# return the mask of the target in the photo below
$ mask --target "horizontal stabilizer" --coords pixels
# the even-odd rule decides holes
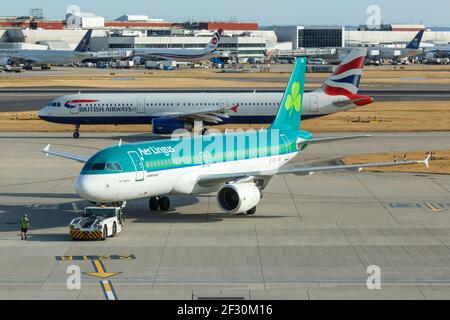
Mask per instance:
[[[342,107],[340,108],[346,107],[353,104],[356,105],[361,106],[373,103],[373,98],[371,97],[360,97],[356,98],[348,100],[342,100],[333,102],[333,105],[337,107]]]

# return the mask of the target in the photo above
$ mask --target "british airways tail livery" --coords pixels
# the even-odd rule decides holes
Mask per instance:
[[[266,130],[250,130],[245,132],[177,138],[128,144],[121,144],[104,149],[88,158],[50,149],[50,144],[41,151],[48,156],[58,156],[85,164],[76,181],[76,191],[82,198],[102,205],[125,206],[128,201],[147,198],[150,211],[167,211],[171,208],[169,196],[175,194],[196,195],[216,192],[217,207],[226,214],[242,214],[253,215],[262,198],[263,192],[274,176],[281,174],[292,174],[308,176],[317,172],[340,170],[350,170],[361,171],[365,168],[374,167],[397,166],[422,163],[428,166],[429,157],[422,161],[408,161],[347,165],[306,167],[284,167],[294,158],[301,155],[303,150],[311,145],[349,139],[362,138],[367,136],[349,136],[320,139],[315,139],[311,133],[299,130],[304,99],[304,85],[306,65],[306,57],[298,58],[282,99],[278,101],[278,111],[272,125]]]
[[[39,112],[39,118],[53,123],[71,124],[75,126],[74,138],[79,137],[79,130],[81,125],[90,124],[112,124],[116,125],[125,124],[152,124],[153,134],[169,134],[178,129],[200,129],[203,124],[269,124],[274,120],[282,95],[276,92],[271,93],[263,92],[243,93],[222,92],[218,93],[153,93],[77,94],[60,97],[51,102]],[[307,119],[326,115],[373,103],[372,97],[357,95],[367,49],[354,49],[337,69],[324,83],[321,88],[304,94],[302,118]]]
[[[339,66],[335,72],[324,82],[320,89],[316,90],[317,93],[325,93],[326,96],[331,97],[341,97],[343,100],[335,102],[335,105],[340,106],[352,105],[361,106],[369,104],[373,102],[373,97],[357,95],[366,57],[367,50],[352,50]]]

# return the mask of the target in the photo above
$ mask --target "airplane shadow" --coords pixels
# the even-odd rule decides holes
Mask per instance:
[[[45,132],[42,132],[42,136],[32,135],[21,135],[1,136],[0,140],[16,139],[35,140],[40,140],[48,138],[53,140],[58,139],[63,140],[72,139],[73,141],[96,140],[108,140],[117,141],[117,143],[121,140],[124,142],[131,143],[149,141],[155,141],[167,139],[171,139],[171,135],[158,135],[152,134],[149,129],[149,133],[114,133],[113,135],[109,135],[89,136],[88,132],[84,133],[84,136],[82,130],[80,133],[81,135],[79,139],[73,139],[72,136],[71,132],[62,132],[58,135],[47,136]]]
[[[19,221],[23,214],[27,213],[30,219],[31,228],[29,232],[30,237],[27,241],[49,242],[62,241],[71,241],[68,237],[68,228],[70,221],[79,216],[84,208],[88,206],[92,206],[92,203],[82,200],[75,194],[58,194],[24,193],[16,194],[0,193],[0,196],[12,196],[16,195],[23,198],[60,199],[66,202],[48,203],[49,204],[20,205],[8,205],[0,204],[0,234],[15,232],[14,237],[20,237]],[[227,220],[243,221],[266,219],[275,219],[282,218],[282,215],[269,215],[259,216],[233,215],[221,213],[203,213],[199,211],[193,210],[187,213],[182,208],[198,205],[201,198],[211,197],[207,195],[195,196],[172,196],[171,199],[174,208],[168,212],[150,211],[148,208],[148,201],[144,200],[130,201],[125,209],[125,233],[127,224],[140,224],[144,223],[153,224],[187,224],[192,223],[196,224],[215,223]],[[56,228],[65,228],[59,233],[52,233],[51,229]],[[73,199],[73,201],[67,202],[67,199]]]

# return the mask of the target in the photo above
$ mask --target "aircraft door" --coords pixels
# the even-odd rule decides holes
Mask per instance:
[[[72,105],[71,103],[70,110],[71,114],[78,114],[79,112],[79,107],[78,103],[73,103]]]
[[[136,181],[143,181],[145,178],[145,171],[142,159],[136,151],[130,151],[128,153],[134,165],[136,174]]]
[[[145,113],[145,98],[141,96],[138,96],[137,101],[137,111],[140,115],[141,114]]]
[[[319,108],[318,104],[319,104],[318,100],[318,96],[314,95],[310,95],[309,100],[309,111],[312,113],[316,113],[320,110],[317,109]]]
[[[221,99],[220,102],[220,108],[225,109],[228,107],[228,100],[226,99]]]

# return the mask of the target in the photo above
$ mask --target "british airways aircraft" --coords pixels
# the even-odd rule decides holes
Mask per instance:
[[[263,191],[275,175],[282,174],[310,175],[316,172],[350,169],[360,171],[368,167],[380,167],[422,163],[428,166],[429,157],[422,161],[408,161],[347,165],[308,167],[284,167],[288,163],[310,145],[364,137],[354,136],[315,139],[308,131],[300,130],[304,98],[304,85],[306,65],[306,57],[298,59],[278,108],[275,119],[267,130],[257,130],[237,133],[175,138],[156,141],[150,141],[113,146],[100,151],[88,158],[58,151],[50,150],[50,144],[42,150],[44,154],[70,159],[84,164],[76,183],[76,191],[84,199],[100,204],[111,204],[125,206],[127,201],[139,199],[149,199],[149,209],[165,211],[170,210],[170,200],[168,195],[178,194],[195,195],[217,192],[217,204],[222,211],[229,214],[241,214],[254,215],[262,197]],[[108,234],[108,230],[100,227],[103,234]]]
[[[134,49],[134,57],[140,57],[144,60],[172,60],[182,62],[188,62],[206,60],[218,55],[215,53],[219,45],[221,37],[223,30],[219,29],[214,35],[209,43],[205,48],[201,49],[190,49],[168,48],[164,49],[158,48],[152,48]]]
[[[220,93],[156,93],[138,94],[134,93],[126,94],[77,94],[60,97],[51,102],[39,112],[39,117],[46,121],[63,124],[72,124],[76,128],[72,136],[78,139],[80,126],[90,124],[96,125],[147,124],[152,124],[153,134],[169,134],[178,129],[196,130],[202,128],[203,124],[269,124],[274,120],[282,95],[281,93],[238,93],[222,92]],[[332,75],[316,90],[305,94],[304,101],[303,119],[318,117],[373,103],[372,97],[357,95],[367,50],[354,48]]]
[[[31,70],[33,66],[42,66],[59,65],[77,63],[83,60],[86,60],[92,57],[92,53],[87,52],[93,30],[88,30],[74,51],[66,50],[20,50],[0,49],[0,66],[4,67],[9,66],[24,64],[26,70]]]

